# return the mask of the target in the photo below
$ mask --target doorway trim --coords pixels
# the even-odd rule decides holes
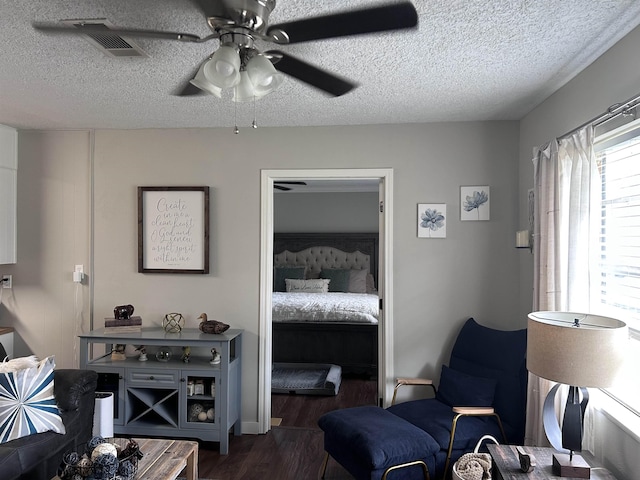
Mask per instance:
[[[383,299],[382,320],[379,325],[378,356],[378,387],[383,406],[388,405],[393,389],[393,287],[392,275],[393,268],[393,168],[376,168],[374,169],[308,169],[286,170],[261,170],[260,252],[259,323],[258,406],[258,433],[267,433],[271,428],[271,403],[272,321],[271,316],[273,283],[274,189],[274,181],[287,181],[311,179],[336,180],[345,179],[378,179],[380,183],[380,198],[384,205],[381,209],[380,250],[383,254],[379,268],[384,274],[384,279],[379,282],[379,290]]]

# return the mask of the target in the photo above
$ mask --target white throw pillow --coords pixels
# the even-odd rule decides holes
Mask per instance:
[[[297,293],[326,293],[330,290],[328,288],[330,281],[329,279],[310,279],[306,280],[290,279],[285,279],[286,287],[286,292]]]
[[[36,367],[39,363],[39,361],[35,355],[31,355],[31,356],[15,358],[15,359],[4,361],[0,363],[0,373],[11,372],[15,372],[19,370]]]

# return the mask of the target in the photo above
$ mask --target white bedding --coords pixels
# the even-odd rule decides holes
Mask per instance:
[[[273,292],[272,322],[296,321],[319,322],[338,322],[378,324],[379,303],[378,296],[373,294],[341,293],[337,292],[327,293],[295,293]]]

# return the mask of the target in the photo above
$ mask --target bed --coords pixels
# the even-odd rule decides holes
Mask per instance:
[[[273,358],[274,363],[319,363],[340,365],[344,374],[354,374],[372,377],[377,376],[378,354],[378,325],[379,299],[375,288],[377,281],[378,233],[355,234],[327,233],[322,234],[306,233],[275,234],[274,243],[274,284],[272,318]],[[328,277],[335,291],[327,292],[307,287],[322,284],[322,277]],[[292,291],[287,292],[288,283]]]

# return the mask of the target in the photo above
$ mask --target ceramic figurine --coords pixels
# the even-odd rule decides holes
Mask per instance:
[[[142,345],[135,350],[137,350],[141,353],[140,354],[138,358],[139,361],[147,361],[148,359],[146,351],[146,347],[143,345]]]
[[[133,305],[130,304],[126,305],[122,305],[114,307],[114,319],[121,319],[125,320],[131,318],[132,314],[133,316],[134,309]]]
[[[114,361],[122,361],[126,359],[125,353],[125,349],[126,345],[122,344],[116,344],[114,349],[112,350],[111,355],[111,360]]]
[[[211,334],[220,334],[224,332],[229,329],[229,325],[219,321],[213,320],[208,320],[207,313],[203,313],[197,318],[202,321],[199,325],[199,329],[204,333]]]
[[[185,363],[189,363],[190,359],[190,346],[184,346],[186,347],[182,347],[182,353],[181,360]]]
[[[220,355],[215,348],[211,348],[212,358],[209,363],[212,365],[216,365],[221,363],[221,357]]]

